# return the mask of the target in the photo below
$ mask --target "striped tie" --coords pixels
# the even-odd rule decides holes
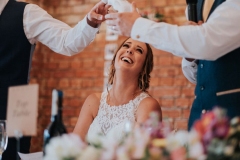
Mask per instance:
[[[203,21],[205,22],[207,19],[212,6],[214,2],[214,0],[206,0],[204,1],[203,16]]]

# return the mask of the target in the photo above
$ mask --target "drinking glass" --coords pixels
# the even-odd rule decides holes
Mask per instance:
[[[0,120],[0,160],[2,159],[2,155],[6,148],[7,147],[8,139],[6,132],[6,121],[4,120]]]

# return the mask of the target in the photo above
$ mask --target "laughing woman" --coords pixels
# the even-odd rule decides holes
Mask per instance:
[[[148,94],[147,89],[149,88],[150,74],[153,68],[153,55],[152,50],[148,44],[144,43],[128,38],[121,45],[114,56],[111,64],[108,82],[111,86],[108,90],[102,93],[95,93],[88,96],[83,105],[76,125],[73,132],[79,135],[85,141],[86,136],[91,139],[96,133],[100,133],[104,135],[108,135],[112,132],[116,133],[119,138],[123,135],[125,123],[128,121],[141,124],[147,120],[150,112],[154,111],[158,112],[161,120],[161,109],[159,103],[152,97]]]

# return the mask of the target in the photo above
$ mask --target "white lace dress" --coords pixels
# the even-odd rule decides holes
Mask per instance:
[[[102,93],[98,113],[97,115],[90,126],[89,131],[88,129],[87,139],[91,140],[92,139],[99,133],[104,135],[107,136],[110,134],[115,136],[116,140],[120,140],[124,134],[124,127],[126,122],[129,121],[134,124],[136,121],[136,112],[140,102],[145,98],[150,96],[148,94],[143,92],[134,99],[129,101],[128,103],[123,105],[117,106],[111,106],[106,102],[107,98],[108,92],[106,91]]]

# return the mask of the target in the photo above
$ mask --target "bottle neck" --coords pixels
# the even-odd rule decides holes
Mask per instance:
[[[52,115],[51,118],[51,122],[53,122],[57,120],[58,118],[58,116],[56,115]]]
[[[57,117],[59,121],[62,121],[62,107],[59,107],[58,110],[58,116]]]
[[[51,119],[52,123],[54,121],[60,121],[61,123],[62,119],[62,108],[58,108],[57,114],[55,114],[55,113],[51,115]]]

